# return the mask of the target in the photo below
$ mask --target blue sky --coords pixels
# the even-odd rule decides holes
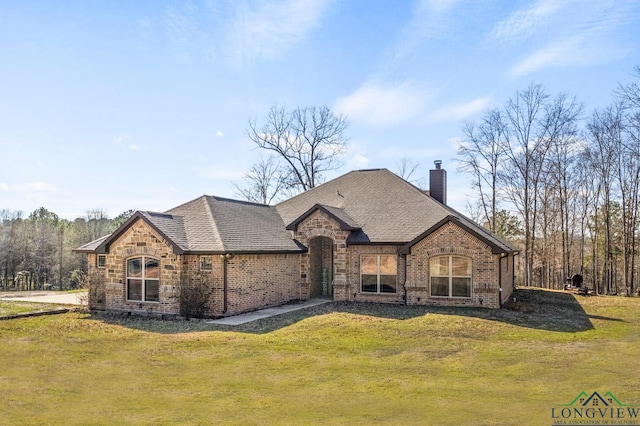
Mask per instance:
[[[27,215],[41,205],[67,219],[84,216],[88,210],[102,208],[113,218],[127,209],[163,211],[204,194],[237,198],[233,186],[260,156],[245,134],[248,118],[262,119],[271,105],[300,106],[325,105],[350,117],[350,146],[341,169],[327,179],[354,169],[385,167],[395,172],[403,156],[421,164],[414,177],[427,177],[434,160],[442,160],[449,177],[449,204],[462,211],[472,192],[468,177],[455,170],[455,150],[464,119],[475,120],[485,109],[499,104],[533,82],[543,84],[550,93],[568,92],[584,102],[586,114],[609,103],[616,84],[631,81],[634,66],[640,65],[640,1],[539,0],[535,1],[446,0],[442,1],[335,1],[331,0],[49,1],[3,0],[0,4],[0,209],[21,210]]]

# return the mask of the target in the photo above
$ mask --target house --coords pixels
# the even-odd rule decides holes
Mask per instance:
[[[206,286],[206,316],[227,316],[314,297],[329,297],[336,301],[373,302],[420,305],[461,306],[499,308],[511,293],[514,285],[514,257],[518,252],[510,245],[446,205],[446,172],[436,161],[436,168],[430,172],[430,192],[425,192],[385,169],[353,171],[273,206],[210,196],[203,196],[162,213],[138,211],[112,234],[82,246],[75,251],[88,254],[89,272],[102,277],[90,287],[90,309],[134,313],[178,314],[180,287],[199,278]]]

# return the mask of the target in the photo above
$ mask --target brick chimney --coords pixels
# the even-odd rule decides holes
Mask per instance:
[[[446,176],[446,170],[441,168],[442,161],[439,160],[434,161],[435,169],[430,170],[430,187],[429,192],[430,196],[443,204],[446,204],[447,191]]]

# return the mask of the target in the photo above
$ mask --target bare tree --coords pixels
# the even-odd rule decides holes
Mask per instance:
[[[256,119],[250,119],[248,124],[247,135],[258,147],[275,153],[282,160],[287,171],[287,182],[288,186],[298,191],[305,191],[321,183],[325,172],[337,169],[340,165],[339,156],[345,152],[348,139],[344,133],[350,124],[344,115],[334,115],[328,107],[302,107],[289,112],[283,107],[272,106],[267,114],[264,125],[258,126]]]
[[[508,100],[504,108],[508,126],[509,143],[506,147],[507,162],[502,177],[506,195],[522,216],[524,228],[524,285],[530,285],[532,281],[537,223],[539,216],[538,204],[541,200],[542,178],[549,152],[552,148],[574,136],[576,132],[576,126],[582,107],[575,99],[562,94],[552,100],[541,85],[532,84],[526,90],[519,92],[512,98]]]
[[[280,196],[287,188],[286,175],[278,164],[276,159],[270,155],[267,159],[261,156],[260,160],[252,166],[251,170],[246,173],[243,177],[244,185],[233,183],[238,195],[249,201],[264,204],[270,204]]]
[[[473,179],[473,185],[478,191],[479,199],[484,215],[483,221],[488,222],[488,228],[492,231],[496,231],[496,221],[498,193],[498,173],[502,163],[505,159],[505,151],[507,143],[507,129],[503,114],[499,109],[491,109],[484,114],[478,123],[472,122],[465,122],[463,129],[465,139],[458,148],[458,168],[470,174]]]
[[[426,183],[423,177],[414,178],[414,174],[419,168],[420,164],[414,161],[407,157],[402,157],[396,164],[396,174],[403,179],[411,183],[420,188],[426,188]]]
[[[591,166],[596,172],[595,177],[598,179],[604,225],[604,254],[602,274],[604,290],[608,293],[614,291],[613,265],[612,218],[611,210],[614,197],[614,187],[617,151],[621,142],[622,128],[622,111],[619,104],[614,104],[601,111],[596,110],[587,124],[588,136],[590,140],[589,156],[591,160]],[[598,227],[601,225],[596,217],[594,225],[596,227],[594,244],[597,244]]]

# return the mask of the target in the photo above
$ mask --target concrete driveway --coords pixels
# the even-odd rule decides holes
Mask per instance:
[[[67,293],[51,291],[34,291],[32,292],[4,292],[0,293],[0,300],[17,301],[69,305],[82,305],[87,299],[87,292]]]

